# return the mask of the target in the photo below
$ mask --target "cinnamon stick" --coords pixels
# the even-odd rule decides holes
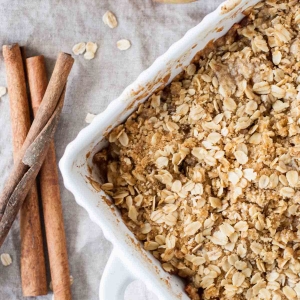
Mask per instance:
[[[46,154],[44,151],[48,150],[49,145],[48,141],[49,137],[53,137],[61,110],[64,95],[63,91],[69,74],[73,64],[74,60],[69,54],[63,53],[59,53],[57,61],[54,70],[39,110],[34,120],[22,147],[19,152],[15,164],[0,196],[0,248],[14,220],[16,215],[15,211],[18,210],[29,190],[29,185],[33,183],[32,178],[35,178],[38,171]],[[34,157],[33,163],[29,166],[25,164],[22,160],[28,147],[36,140],[39,135],[41,144],[36,151],[31,153]],[[14,46],[3,46],[3,52],[13,47]],[[8,216],[12,217],[9,220]],[[24,184],[24,177],[26,181]],[[22,185],[20,184],[23,179]]]
[[[43,162],[48,151],[50,143],[54,136],[64,101],[65,92],[63,91],[58,104],[50,118],[40,133],[30,146],[25,151],[24,157],[19,163],[29,167],[15,187],[12,193],[8,198],[7,205],[2,216],[0,223],[0,247],[1,247],[22,205],[24,200],[37,176]]]
[[[20,212],[21,251],[21,276],[23,296],[37,296],[47,294],[47,285],[44,253],[40,219],[37,188],[35,181],[24,202]],[[13,148],[14,160],[16,161],[18,152],[24,142],[31,125],[29,109],[26,88],[25,75],[23,67],[23,62],[19,46],[17,44],[3,52],[4,56],[7,74],[7,81],[10,104],[10,111],[12,128],[13,142]]]
[[[23,145],[19,152],[17,160],[8,179],[0,196],[0,222],[9,198],[12,194],[15,188],[22,178],[28,169],[28,166],[24,165],[21,160],[27,148],[34,140],[44,127],[52,115],[57,105],[63,90],[66,84],[67,78],[71,70],[74,60],[69,54],[63,53],[59,53],[56,64],[40,108],[34,120]],[[3,54],[11,48],[14,46],[3,46]]]
[[[55,299],[64,300],[71,299],[70,280],[66,242],[60,193],[55,148],[54,142],[52,141],[46,157],[40,171],[40,186],[42,203],[49,259],[53,290]],[[31,104],[35,116],[41,103],[47,86],[47,76],[43,56],[38,56],[26,59],[27,73],[31,98]]]

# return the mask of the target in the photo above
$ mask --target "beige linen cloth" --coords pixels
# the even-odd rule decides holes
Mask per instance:
[[[130,83],[159,56],[184,35],[186,31],[199,23],[206,14],[214,10],[222,1],[218,0],[203,0],[183,5],[168,5],[155,3],[150,0],[124,0],[120,1],[104,0],[42,0],[0,0],[0,45],[17,42],[26,47],[28,57],[40,54],[45,55],[49,76],[53,68],[57,53],[61,51],[70,52],[73,45],[79,42],[96,42],[99,46],[95,59],[88,61],[81,56],[75,56],[75,63],[68,82],[66,100],[59,126],[55,139],[58,159],[62,157],[65,148],[76,136],[81,129],[86,126],[85,117],[88,112],[95,114],[102,112],[110,102],[118,96],[126,86]],[[99,285],[101,277],[112,248],[111,244],[105,239],[100,228],[90,220],[85,210],[77,205],[72,194],[65,190],[60,176],[60,181],[69,257],[70,271],[74,278],[72,290],[74,300],[99,300]],[[19,220],[16,220],[9,235],[0,251],[0,253],[9,253],[13,261],[12,265],[5,267],[0,263],[0,300],[23,300],[20,279],[20,247]],[[13,163],[11,133],[8,96],[6,94],[0,101],[0,188],[1,190]],[[143,283],[135,282],[130,285],[125,294],[125,300],[153,300],[158,298],[147,291]],[[112,30],[103,24],[102,17],[107,10],[114,12],[120,25]],[[132,46],[128,51],[117,50],[116,42],[123,38],[131,40]],[[1,52],[0,57],[0,86],[6,86],[5,68]],[[52,299],[52,294],[37,299],[46,300]]]

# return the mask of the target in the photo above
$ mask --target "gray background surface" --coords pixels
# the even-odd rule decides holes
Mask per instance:
[[[42,54],[46,57],[47,69],[50,76],[58,51],[70,52],[75,43],[86,41],[96,42],[99,46],[95,59],[90,61],[84,60],[83,56],[75,57],[75,63],[68,83],[67,94],[62,116],[55,139],[58,159],[62,156],[66,145],[73,140],[79,131],[86,126],[85,117],[88,112],[95,114],[102,112],[110,102],[118,96],[126,86],[130,83],[160,55],[164,53],[171,45],[182,37],[187,30],[198,24],[205,15],[215,9],[223,1],[219,0],[201,0],[194,3],[182,5],[167,5],[154,3],[150,0],[124,0],[120,1],[104,0],[64,0],[0,0],[0,45],[17,42],[26,47],[27,56]],[[99,298],[98,294],[99,284],[106,262],[113,247],[104,237],[100,228],[91,222],[86,212],[76,204],[72,195],[64,188],[60,177],[61,189],[69,256],[70,271],[74,278],[74,283],[72,287],[73,300],[95,300]],[[20,280],[20,253],[19,220],[17,220],[2,248],[0,253],[10,253],[14,262],[8,267],[4,267],[0,263],[0,300],[8,300],[23,299]],[[8,95],[0,99],[0,190],[12,166],[12,145]],[[125,293],[125,300],[153,300],[158,298],[146,292],[141,283],[133,283]],[[119,26],[113,30],[102,24],[102,15],[109,9],[117,16]],[[122,38],[130,39],[132,46],[129,50],[123,52],[116,49],[116,42]],[[5,69],[2,53],[0,53],[0,86],[6,86]],[[52,295],[38,298],[39,299],[51,299]]]

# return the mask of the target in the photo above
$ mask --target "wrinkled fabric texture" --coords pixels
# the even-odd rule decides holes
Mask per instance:
[[[154,60],[184,35],[186,31],[199,23],[206,14],[214,10],[222,1],[218,0],[205,0],[183,5],[170,5],[154,3],[150,0],[130,0],[114,1],[104,0],[100,1],[94,0],[81,1],[77,0],[46,0],[42,1],[32,0],[2,0],[0,7],[0,45],[18,42],[26,47],[27,57],[41,54],[45,56],[48,75],[52,72],[56,57],[59,51],[70,52],[75,43],[92,41],[96,42],[99,47],[94,60],[88,61],[81,56],[75,56],[75,63],[68,81],[65,104],[55,139],[58,160],[62,157],[65,148],[76,136],[81,129],[86,126],[85,117],[88,112],[95,114],[102,112],[110,102],[118,96],[126,86],[133,82],[142,71],[151,65]],[[69,256],[70,272],[74,278],[72,292],[74,300],[99,300],[99,285],[103,271],[112,249],[111,245],[104,237],[100,228],[91,221],[85,210],[77,205],[72,194],[65,189],[60,175],[61,193]],[[22,298],[20,275],[20,245],[19,220],[17,218],[0,252],[10,254],[14,263],[6,268],[0,262],[0,300],[18,300]],[[8,97],[6,94],[0,101],[0,188],[1,190],[12,166],[12,144]],[[125,300],[153,300],[158,298],[147,291],[142,283],[136,282],[130,285],[125,294]],[[106,10],[111,10],[117,17],[119,26],[112,30],[103,24],[102,17]],[[132,46],[128,51],[117,50],[116,42],[123,38],[131,40]],[[0,58],[0,86],[6,86],[5,69],[2,52]],[[52,300],[51,290],[49,295],[37,298],[43,300]],[[48,283],[51,276],[48,271]]]

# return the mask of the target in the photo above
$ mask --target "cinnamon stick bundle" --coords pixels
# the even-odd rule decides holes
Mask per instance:
[[[0,247],[1,247],[23,202],[35,179],[45,157],[55,132],[63,104],[65,87],[67,79],[72,67],[74,60],[70,55],[64,53],[60,53],[57,60],[54,70],[39,110],[34,120],[22,147],[18,153],[14,166],[1,194],[0,195]],[[14,47],[12,46],[4,46],[7,47]]]
[[[37,296],[47,294],[47,285],[44,253],[40,219],[37,188],[35,181],[33,184],[25,200],[21,209],[20,218],[21,246],[21,276],[23,296]],[[10,104],[10,110],[13,138],[13,148],[14,160],[17,161],[17,154],[24,142],[31,125],[29,109],[26,89],[26,85],[21,52],[17,43],[11,47],[4,47],[3,52],[6,68],[8,89]]]
[[[49,259],[53,290],[55,299],[62,300],[67,300],[71,299],[70,280],[66,242],[63,219],[58,178],[58,174],[55,149],[54,142],[52,141],[46,157],[40,171],[40,186],[42,203]],[[33,110],[35,116],[41,103],[47,86],[47,76],[43,56],[38,56],[26,59],[27,73],[31,98],[31,103]]]

